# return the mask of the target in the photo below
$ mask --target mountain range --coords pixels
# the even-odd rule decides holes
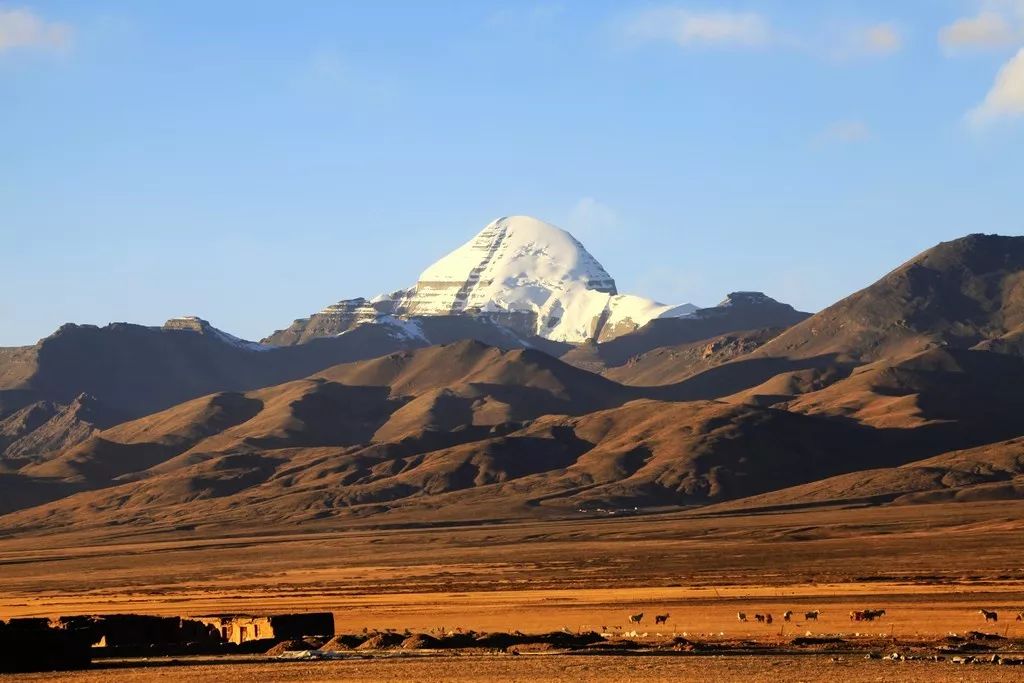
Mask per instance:
[[[196,317],[174,318],[158,329],[118,322],[104,327],[68,324],[33,346],[0,350],[0,533],[45,533],[72,528],[107,534],[336,526],[356,523],[401,524],[633,513],[687,507],[725,511],[829,505],[887,505],[1021,497],[1024,478],[1024,237],[972,235],[936,246],[817,314],[802,313],[759,292],[733,292],[714,307],[665,304],[618,293],[615,282],[572,235],[535,219],[511,216],[493,222],[474,238],[425,270],[415,286],[386,295],[340,302],[255,342],[241,340]]]

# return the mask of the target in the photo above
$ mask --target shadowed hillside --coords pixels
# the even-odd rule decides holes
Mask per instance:
[[[809,358],[833,353],[842,361],[867,362],[888,357],[903,357],[937,344],[968,348],[984,340],[997,338],[1017,329],[1024,321],[1024,238],[976,234],[937,245],[902,265],[875,283],[796,325],[753,353],[755,357]]]
[[[1021,487],[1016,443],[1024,433],[1024,357],[1020,353],[1024,239],[974,235],[938,246],[903,265],[878,282],[788,329],[756,329],[756,323],[797,321],[803,315],[762,295],[740,294],[688,318],[660,319],[609,342],[579,346],[568,354],[556,342],[525,349],[526,340],[502,349],[469,339],[426,347],[425,321],[360,325],[343,334],[267,351],[186,319],[196,329],[70,328],[30,350],[10,349],[3,377],[17,379],[3,396],[10,409],[0,428],[7,455],[0,460],[0,492],[5,494],[0,529],[43,532],[67,526],[98,529],[257,528],[261,523],[322,525],[378,517],[400,524],[545,517],[700,506],[722,509],[849,502],[874,503],[1016,497]],[[100,431],[104,405],[123,405],[152,388],[150,406],[204,386],[259,381],[266,385],[212,393]],[[107,399],[80,399],[75,410],[36,398],[44,388],[55,393],[74,385],[96,386]],[[374,352],[375,358],[320,366],[332,357]],[[477,325],[492,325],[464,315],[451,330]],[[304,378],[269,379],[311,368]],[[135,338],[142,340],[135,351],[120,346]],[[106,359],[79,367],[73,359]],[[586,371],[591,363],[608,377]]]

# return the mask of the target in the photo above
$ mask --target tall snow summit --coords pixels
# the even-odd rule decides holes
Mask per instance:
[[[478,235],[425,269],[414,286],[372,299],[344,300],[271,336],[267,341],[287,344],[329,334],[338,334],[364,323],[397,318],[468,315],[483,318],[527,336],[537,335],[551,340],[577,343],[592,340],[604,341],[634,330],[654,318],[684,316],[697,309],[692,304],[666,305],[638,296],[619,294],[613,279],[601,265],[569,232],[529,216],[509,216],[492,221]]]
[[[694,306],[669,306],[636,296],[619,294],[613,279],[599,262],[569,232],[529,216],[510,216],[494,220],[473,238],[423,271],[415,286],[398,295],[398,310],[405,315],[489,314],[520,331],[559,341],[578,342],[596,338],[610,338],[632,330],[656,317],[689,314]]]

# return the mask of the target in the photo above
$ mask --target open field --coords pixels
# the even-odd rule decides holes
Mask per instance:
[[[1021,668],[945,662],[864,660],[866,651],[935,653],[948,634],[981,631],[1005,637],[993,650],[1019,656],[1024,647],[1024,623],[1013,618],[1024,606],[1024,504],[1001,502],[712,515],[691,513],[402,529],[312,529],[305,534],[267,532],[215,539],[182,534],[127,540],[114,528],[105,536],[58,535],[22,536],[0,540],[0,618],[97,613],[184,615],[230,612],[332,611],[338,632],[464,630],[538,633],[563,629],[604,631],[614,640],[624,632],[643,649],[683,637],[729,653],[550,654],[522,656],[467,654],[356,657],[342,661],[284,662],[257,657],[98,662],[103,668],[70,674],[66,680],[493,680],[551,680],[569,678],[617,680],[818,680],[841,675],[847,681],[917,680],[1018,681]],[[809,635],[842,638],[835,650],[794,653],[793,637]],[[849,611],[864,608],[886,609],[886,617],[871,623],[851,622]],[[1001,621],[986,624],[978,609],[998,609]],[[645,612],[641,626],[628,626],[627,614]],[[771,626],[752,621],[758,612],[775,616]],[[655,628],[652,615],[666,613],[669,623]],[[822,610],[817,622],[803,618],[808,610]],[[736,620],[738,610],[752,617],[746,624]],[[796,613],[788,624],[780,618],[787,609]]]
[[[338,630],[452,628],[535,631],[624,626],[627,612],[670,613],[669,631],[769,638],[809,629],[802,622],[769,626],[737,623],[735,613],[824,610],[815,631],[850,631],[849,610],[871,607],[888,609],[888,617],[871,629],[899,636],[937,635],[984,626],[977,609],[1024,610],[1024,504],[1003,502],[713,516],[688,514],[417,529],[372,529],[206,539],[181,536],[138,541],[62,536],[8,538],[0,542],[0,617],[123,612],[188,615],[215,612],[329,610],[335,612]],[[998,624],[1011,635],[1024,635],[1024,623],[1011,620]]]

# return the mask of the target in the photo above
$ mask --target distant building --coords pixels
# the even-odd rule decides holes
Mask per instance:
[[[191,619],[205,624],[218,632],[222,641],[239,644],[252,640],[270,639],[279,640],[298,639],[307,636],[316,636],[331,637],[335,634],[333,613],[328,612],[270,615],[228,614],[196,616]]]
[[[170,617],[132,614],[110,614],[106,615],[86,615],[62,616],[49,623],[51,627],[78,633],[96,647],[126,647],[181,644],[190,643],[214,643],[219,641],[219,635],[204,623],[175,616]]]

